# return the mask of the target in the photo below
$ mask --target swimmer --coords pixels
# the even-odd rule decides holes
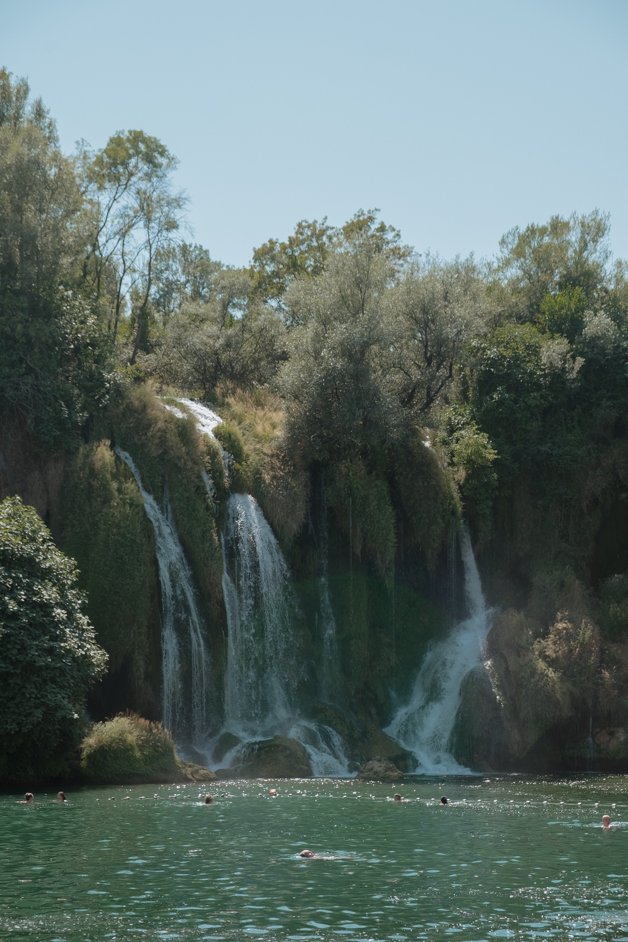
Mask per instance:
[[[64,792],[63,791],[59,791],[57,795],[56,801],[60,803],[66,802],[67,800]]]
[[[398,793],[393,796],[393,801],[399,803],[403,802],[404,801],[403,797],[399,794]]]
[[[24,796],[24,799],[18,801],[20,802],[17,803],[31,804],[34,800],[34,794],[30,792],[26,792]]]
[[[449,803],[448,800],[449,799],[445,796],[442,796],[440,800],[441,805],[445,805]]]
[[[269,788],[268,792],[268,796],[271,797],[276,797],[278,796],[278,792],[276,788]]]
[[[312,858],[316,856],[315,853],[308,849],[303,849],[303,850],[299,852],[299,856],[303,858]]]
[[[209,804],[213,803],[213,796],[209,794],[205,796],[204,800],[204,804],[208,805]]]
[[[612,824],[611,818],[608,814],[604,814],[602,818],[602,827],[603,829],[607,829],[611,828]]]

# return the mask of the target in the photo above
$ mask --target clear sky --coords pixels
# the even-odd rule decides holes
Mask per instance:
[[[359,209],[375,208],[419,252],[430,250],[446,259],[473,253],[479,258],[496,254],[500,236],[512,227],[596,209],[610,214],[613,255],[628,260],[628,0],[211,0],[0,0],[0,64],[30,82],[32,94],[42,97],[57,122],[63,149],[69,154],[81,137],[99,149],[115,131],[137,128],[159,138],[180,161],[175,184],[189,196],[190,239],[204,244],[214,258],[234,266],[248,263],[254,248],[271,237],[286,238],[300,219],[323,219],[340,226]]]

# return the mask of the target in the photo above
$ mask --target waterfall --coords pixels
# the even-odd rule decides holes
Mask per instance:
[[[190,744],[201,749],[207,736],[210,664],[205,638],[204,626],[199,611],[191,574],[175,529],[167,496],[164,501],[165,512],[161,511],[153,496],[144,489],[139,471],[128,453],[117,447],[114,451],[128,466],[136,481],[142,497],[146,513],[153,527],[161,591],[162,615],[162,679],[163,723],[179,744]]]
[[[174,400],[183,405],[187,412],[183,411],[173,404],[164,401],[165,408],[179,418],[187,418],[188,413],[192,414],[199,430],[210,437],[214,438],[214,430],[216,426],[222,423],[222,419],[214,412],[206,406],[193,400],[179,397]]]
[[[228,625],[228,652],[225,679],[225,721],[223,730],[237,737],[241,744],[282,735],[298,740],[307,751],[314,776],[348,776],[348,763],[341,737],[330,727],[301,716],[298,693],[299,682],[304,679],[302,670],[303,656],[298,640],[298,626],[301,618],[288,567],[275,537],[258,504],[250,494],[234,494],[229,498],[223,544],[224,560],[223,589]],[[240,747],[236,747],[226,758],[227,762],[235,760]]]
[[[422,664],[409,702],[398,711],[384,731],[414,755],[417,761],[417,772],[428,774],[443,773],[448,774],[465,773],[469,771],[458,764],[449,751],[449,744],[461,699],[462,682],[469,672],[483,664],[483,651],[492,615],[486,608],[479,574],[467,530],[463,527],[460,532],[460,547],[464,573],[464,582],[467,617],[456,626],[449,637],[430,647]]]
[[[348,776],[348,762],[341,737],[331,727],[304,717],[299,706],[298,688],[303,676],[303,655],[298,640],[301,617],[289,570],[278,542],[260,507],[250,494],[232,494],[228,499],[222,544],[224,561],[222,583],[227,625],[227,658],[224,680],[224,721],[222,729],[209,744],[209,753],[228,735],[238,742],[225,753],[220,750],[220,763],[224,768],[235,762],[248,743],[283,734],[298,741],[306,748],[314,776]],[[334,620],[329,593],[325,547],[325,559],[321,582],[320,610],[323,627],[322,676],[330,679],[323,686],[330,696],[337,663]],[[223,420],[206,406],[192,400],[179,398],[175,400],[185,411],[172,404],[163,404],[181,419],[193,415],[200,432],[214,438],[213,429]],[[230,457],[223,451],[223,460],[228,479]],[[204,480],[209,492],[213,498],[213,482]]]
[[[224,541],[225,564],[223,581],[228,627],[228,656],[225,680],[225,726],[233,733],[251,739],[263,738],[284,728],[295,714],[296,691],[302,662],[295,639],[294,625],[298,620],[298,611],[288,568],[278,543],[258,504],[250,494],[232,494],[228,502]]]

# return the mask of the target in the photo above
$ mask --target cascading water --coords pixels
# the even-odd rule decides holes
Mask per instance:
[[[301,661],[295,639],[294,626],[299,616],[288,569],[276,539],[254,498],[246,494],[233,494],[228,501],[224,540],[225,565],[223,583],[228,625],[228,658],[225,679],[225,725],[233,733],[246,739],[261,739],[285,728],[295,713],[294,705]]]
[[[348,762],[341,737],[331,727],[302,717],[298,704],[298,688],[303,660],[297,640],[300,617],[289,570],[278,543],[258,504],[251,495],[234,494],[229,497],[223,544],[223,595],[227,619],[228,634],[225,679],[225,716],[222,731],[212,740],[215,745],[228,733],[240,743],[220,757],[220,765],[229,767],[249,743],[283,734],[298,741],[306,748],[314,776],[348,776]],[[222,420],[216,413],[194,400],[177,399],[185,411],[172,404],[163,404],[181,419],[193,414],[199,431],[212,437],[214,429]],[[321,614],[323,618],[323,662],[328,664],[330,678],[335,648],[335,628],[325,570],[321,585]],[[223,453],[227,476],[229,469],[229,455]]]
[[[164,401],[165,408],[179,418],[187,418],[188,413],[193,414],[198,430],[210,437],[214,438],[214,430],[216,426],[222,423],[222,420],[217,414],[207,407],[193,400],[180,397],[176,397],[174,401],[183,405],[187,411],[183,411],[171,403]]]
[[[468,614],[467,618],[458,624],[450,636],[429,649],[420,669],[409,703],[398,711],[384,731],[416,757],[417,763],[416,771],[425,774],[461,774],[470,771],[458,764],[449,751],[449,744],[461,699],[462,682],[469,672],[483,665],[483,651],[491,620],[491,612],[486,609],[481,583],[468,532],[464,527],[460,532],[460,546],[464,572],[465,597]]]
[[[228,623],[228,654],[225,678],[225,717],[224,730],[237,738],[242,744],[282,735],[298,740],[306,748],[314,775],[348,775],[347,762],[341,737],[330,727],[302,718],[298,703],[298,690],[303,660],[299,646],[297,628],[300,616],[288,568],[278,543],[258,504],[251,495],[234,494],[229,498],[223,545],[224,559],[223,589]],[[226,759],[231,762],[237,755],[237,748]]]
[[[161,511],[153,496],[144,489],[139,471],[128,453],[117,447],[115,452],[128,466],[139,488],[147,515],[153,527],[161,591],[162,613],[162,678],[163,722],[179,745],[192,745],[201,751],[207,738],[210,671],[210,661],[205,639],[204,625],[199,611],[191,574],[173,523],[167,496],[165,500],[165,512]]]

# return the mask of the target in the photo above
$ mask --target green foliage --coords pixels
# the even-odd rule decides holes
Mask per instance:
[[[93,209],[89,251],[84,265],[85,277],[97,305],[106,311],[107,330],[114,344],[118,339],[122,317],[127,316],[133,332],[129,362],[134,363],[139,352],[150,349],[151,330],[154,314],[153,296],[159,291],[154,278],[159,269],[155,264],[158,252],[167,252],[174,245],[186,198],[172,190],[171,177],[178,163],[162,142],[138,129],[113,134],[101,152],[93,154],[85,149],[82,155],[84,185],[92,201]]]
[[[593,704],[600,663],[600,645],[599,632],[589,619],[571,619],[567,613],[562,612],[558,614],[547,635],[533,643],[533,653],[553,669],[560,678],[562,683],[568,685],[571,693],[579,702],[581,709],[583,705],[590,709]]]
[[[156,782],[176,780],[180,774],[172,738],[160,723],[152,722],[132,713],[118,716],[109,721],[95,724],[82,742],[81,751],[81,775],[87,782],[99,784],[130,784],[138,782]]]
[[[87,595],[87,613],[97,629],[98,639],[109,655],[110,676],[101,695],[106,701],[101,705],[108,712],[112,701],[119,709],[119,687],[125,685],[123,704],[152,712],[159,710],[160,663],[159,654],[159,598],[151,530],[135,482],[131,481],[106,441],[78,450],[67,473],[61,512],[63,524],[60,539],[65,550],[77,560],[81,569],[80,582]]]
[[[601,587],[600,592],[598,621],[605,636],[613,641],[621,641],[628,638],[628,574],[617,574],[606,580]]]
[[[387,482],[383,477],[369,471],[357,457],[335,466],[327,491],[329,506],[334,513],[337,524],[341,531],[347,534],[351,554],[358,559],[363,555],[374,561],[379,575],[391,579],[396,544],[395,517]]]
[[[587,307],[587,298],[581,286],[570,286],[555,294],[547,294],[541,301],[538,322],[540,327],[548,332],[561,335],[573,342],[582,331]]]
[[[333,231],[324,218],[320,223],[315,220],[311,222],[303,220],[298,223],[293,234],[283,243],[273,238],[254,250],[252,263],[253,287],[256,294],[264,300],[278,302],[292,281],[299,277],[316,275],[322,272],[332,247]]]
[[[96,642],[94,631],[84,611],[83,599],[77,587],[78,577],[75,563],[56,548],[48,531],[34,509],[24,506],[18,498],[7,498],[0,505],[0,751],[0,777],[5,780],[28,776],[42,777],[66,774],[83,731],[85,699],[92,684],[105,672],[106,655]]]
[[[394,491],[400,503],[400,517],[398,525],[402,532],[406,549],[419,548],[428,568],[434,566],[460,513],[459,501],[451,479],[434,449],[422,440],[418,430],[413,435],[409,436],[402,449],[394,454]]]
[[[131,391],[114,416],[115,441],[132,456],[140,471],[144,486],[162,508],[166,497],[170,501],[179,536],[187,559],[192,569],[209,624],[214,627],[220,624],[223,617],[222,590],[222,558],[216,518],[224,491],[224,475],[219,448],[214,442],[198,432],[193,418],[184,421],[171,414],[149,386],[140,386]],[[211,476],[214,492],[210,493],[204,480],[204,473]]]
[[[0,258],[0,410],[19,416],[45,445],[67,445],[92,422],[110,398],[114,383],[109,351],[92,311],[81,296],[78,264],[85,248],[86,210],[73,165],[57,148],[55,129],[40,101],[28,104],[28,83],[16,81],[4,70],[0,70]]]
[[[590,304],[605,279],[609,254],[608,242],[609,220],[605,215],[596,211],[580,216],[572,215],[568,220],[556,215],[543,225],[531,224],[524,229],[514,228],[500,240],[501,255],[496,266],[496,274],[505,281],[509,290],[508,306],[518,320],[536,320],[545,297],[580,288],[582,296]]]
[[[215,399],[217,395],[228,395],[238,389],[249,390],[270,383],[285,355],[285,330],[277,314],[271,309],[248,304],[248,288],[248,281],[244,298],[240,299],[244,309],[236,315],[230,310],[234,300],[227,291],[218,290],[210,303],[186,305],[170,319],[161,339],[156,355],[156,371],[163,381],[183,389],[193,390],[206,399]],[[237,288],[236,280],[237,272],[227,271],[221,273],[222,288]]]
[[[468,519],[473,522],[475,532],[480,540],[486,540],[491,531],[493,505],[497,490],[498,479],[494,466],[498,455],[491,442],[489,436],[478,427],[466,409],[460,407],[449,411],[445,428],[445,444],[451,465],[454,479],[459,488],[464,512]]]
[[[244,442],[241,434],[237,426],[228,422],[222,422],[215,430],[216,437],[227,454],[231,490],[238,492],[250,491],[250,476],[246,461]]]

